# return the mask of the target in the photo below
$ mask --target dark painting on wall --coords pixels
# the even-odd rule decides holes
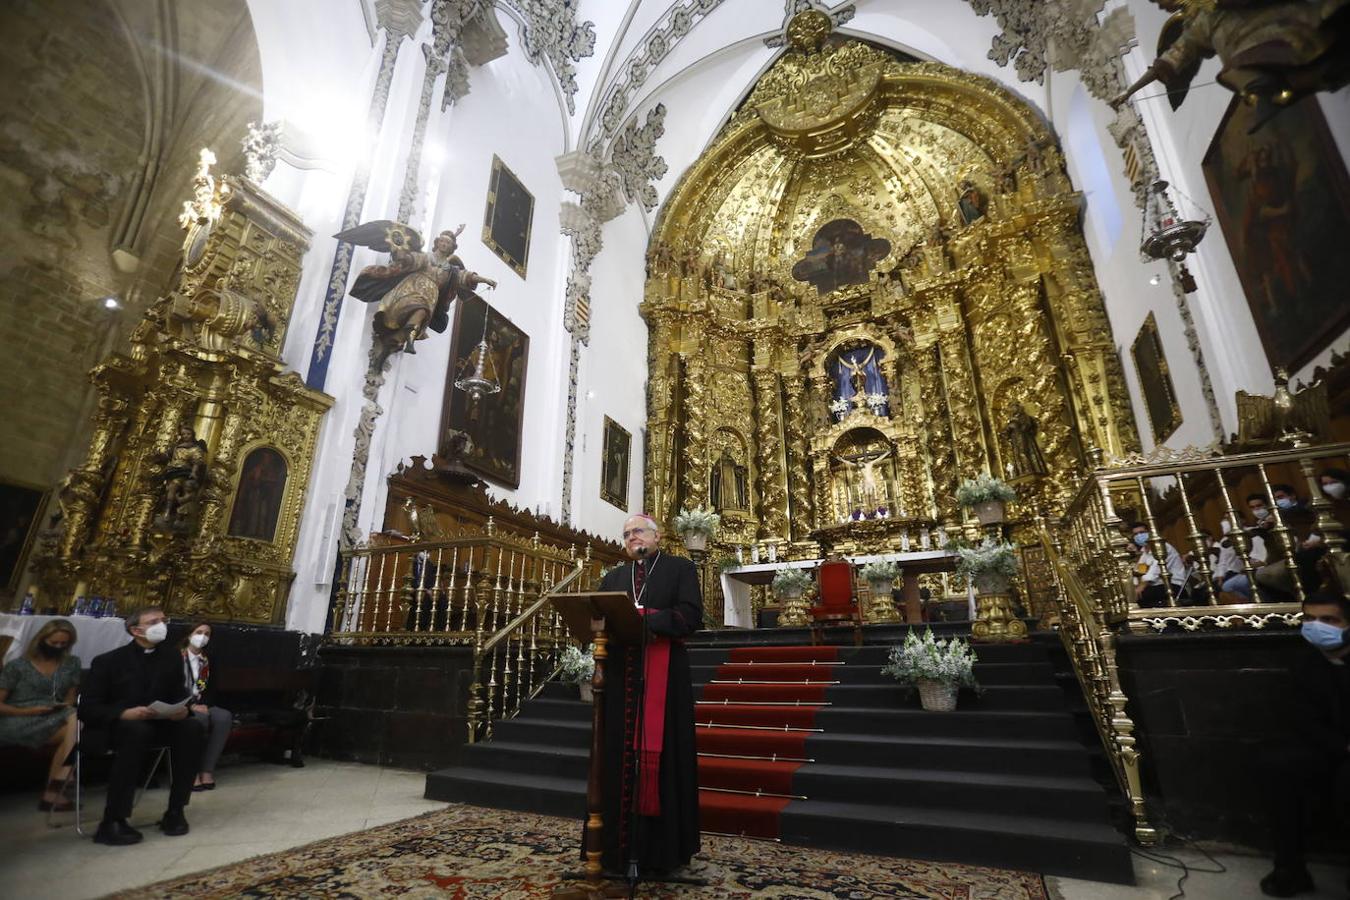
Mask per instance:
[[[227,532],[229,536],[270,542],[274,540],[277,522],[285,493],[288,469],[286,461],[280,452],[270,447],[257,447],[245,457]]]
[[[526,276],[534,200],[515,175],[501,160],[494,155],[482,235],[483,242],[522,278]]]
[[[820,296],[849,285],[866,283],[875,265],[890,253],[891,243],[883,238],[877,238],[865,233],[861,225],[852,219],[836,219],[821,227],[813,237],[811,249],[792,268],[792,276],[795,280],[812,284]]]
[[[0,481],[0,583],[7,595],[16,591],[26,557],[37,529],[38,518],[45,504],[47,492],[39,488]]]
[[[629,468],[631,452],[631,434],[607,416],[604,421],[601,488],[600,492],[601,498],[622,510],[627,511]]]
[[[1155,445],[1160,444],[1180,426],[1182,419],[1154,316],[1150,311],[1130,348]]]
[[[1315,97],[1307,97],[1265,123],[1253,134],[1246,133],[1253,124],[1252,109],[1234,98],[1205,157],[1203,167],[1217,215],[1270,364],[1295,370],[1320,352],[1350,324],[1350,302],[1346,302],[1345,285],[1350,283],[1350,254],[1345,251],[1346,235],[1350,233],[1350,180]]]
[[[440,454],[444,457],[454,457],[460,464],[490,480],[511,488],[519,487],[523,412],[530,337],[481,299],[474,297],[457,304],[452,349],[447,376],[440,432]],[[468,392],[455,387],[455,382],[474,374],[481,359],[483,370],[482,375],[499,386],[499,390],[474,400]],[[462,443],[453,453],[450,448],[451,438],[463,435],[468,439],[467,450]],[[481,341],[486,343],[486,354],[480,350]]]

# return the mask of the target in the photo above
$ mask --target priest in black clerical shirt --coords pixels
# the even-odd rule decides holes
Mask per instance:
[[[158,827],[167,835],[187,834],[189,829],[184,813],[202,754],[204,731],[199,720],[188,715],[187,705],[161,716],[150,708],[156,701],[174,705],[189,696],[180,650],[165,642],[168,622],[161,608],[147,607],[132,611],[125,620],[133,642],[95,657],[80,699],[80,719],[88,725],[109,730],[109,744],[115,754],[109,781],[104,817],[93,840],[114,846],[139,842],[143,835],[127,823],[147,747],[169,745],[172,764],[172,779],[167,810]]]
[[[642,646],[622,647],[611,645],[605,699],[604,843],[602,861],[607,870],[625,875],[634,858],[645,875],[660,874],[682,866],[700,849],[693,687],[683,638],[702,627],[702,605],[696,569],[690,560],[659,551],[660,529],[652,519],[639,515],[628,518],[623,531],[624,547],[632,562],[616,567],[603,578],[601,591],[626,591],[644,615],[647,628],[645,665]],[[629,845],[635,836],[637,853]]]

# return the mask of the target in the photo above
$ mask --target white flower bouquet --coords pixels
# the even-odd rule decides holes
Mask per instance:
[[[882,668],[881,673],[892,677],[903,684],[916,685],[925,681],[973,688],[977,686],[972,669],[977,659],[966,641],[959,638],[937,639],[929,628],[925,630],[921,638],[917,631],[910,630],[903,645],[892,648],[887,665]]]
[[[861,568],[860,574],[863,580],[869,583],[886,582],[894,581],[900,574],[900,567],[893,562],[870,562]]]
[[[592,650],[583,651],[575,645],[568,645],[563,648],[560,659],[561,667],[560,676],[564,682],[578,684],[589,683],[593,675],[595,665]]]
[[[813,579],[804,572],[798,569],[785,568],[780,570],[775,574],[771,586],[773,593],[778,596],[793,594],[799,595],[812,585]]]
[[[1008,484],[1000,479],[987,473],[980,473],[976,478],[963,480],[955,492],[955,498],[962,507],[972,507],[978,504],[993,501],[1008,503],[1016,499],[1016,494]]]
[[[720,525],[720,515],[715,512],[699,508],[692,510],[682,510],[674,517],[673,524],[675,532],[682,537],[690,535],[697,535],[710,539],[715,533]]]

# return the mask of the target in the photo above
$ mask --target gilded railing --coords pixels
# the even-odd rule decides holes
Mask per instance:
[[[1188,630],[1297,624],[1309,574],[1350,584],[1350,564],[1345,551],[1344,525],[1318,481],[1327,468],[1346,468],[1350,444],[1342,444],[1228,455],[1207,451],[1181,451],[1166,459],[1100,465],[1100,459],[1070,504],[1058,537],[1065,559],[1089,597],[1103,609],[1108,625],[1124,624],[1138,632],[1161,631],[1172,625]],[[1162,577],[1155,601],[1141,603],[1138,578],[1144,565],[1128,531],[1133,520],[1144,524],[1149,535],[1145,548],[1165,568],[1169,545],[1183,561],[1187,581],[1180,587],[1169,577]],[[1214,570],[1218,558],[1226,558],[1247,594],[1224,592],[1224,573]],[[1255,518],[1248,499],[1257,497],[1268,511],[1264,519]],[[1290,507],[1278,503],[1292,487],[1295,496]],[[1253,552],[1264,548],[1264,560]]]
[[[1097,603],[1066,560],[1050,531],[1042,523],[1040,539],[1058,586],[1061,640],[1072,662],[1097,730],[1122,792],[1127,799],[1134,822],[1134,835],[1139,844],[1150,845],[1158,842],[1158,833],[1149,820],[1143,795],[1140,774],[1141,756],[1134,733],[1135,726],[1126,709],[1128,699],[1121,685],[1116,660],[1116,637],[1109,626],[1103,606]]]
[[[468,700],[470,741],[490,736],[492,722],[511,715],[557,671],[560,647],[567,642],[564,628],[547,601],[554,594],[575,590],[599,576],[600,562],[590,558],[589,548],[579,557],[575,547],[559,548],[542,543],[537,534],[529,540],[498,532],[490,519],[485,533],[432,541],[359,548],[343,552],[341,578],[327,641],[334,644],[400,646],[450,645],[473,648],[473,677]]]

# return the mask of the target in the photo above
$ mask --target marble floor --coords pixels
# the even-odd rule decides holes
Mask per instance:
[[[194,795],[187,813],[193,830],[180,838],[165,837],[154,828],[167,793],[163,789],[146,794],[131,822],[147,834],[143,843],[125,848],[104,847],[75,834],[70,826],[48,829],[44,815],[34,811],[35,797],[11,794],[0,797],[0,897],[79,900],[229,863],[420,814],[444,804],[422,799],[423,773],[312,759],[303,770],[255,763],[224,767],[218,772],[219,789]],[[1066,900],[1163,900],[1175,894],[1179,870],[1135,857],[1138,886],[1127,887],[1051,877],[1047,880],[1053,894]],[[1186,897],[1196,900],[1247,900],[1261,897],[1256,881],[1268,870],[1268,860],[1224,853],[1216,861],[1228,870],[1224,874],[1193,873],[1185,883]],[[1346,898],[1346,869],[1327,865],[1311,867],[1320,888],[1316,898]],[[1200,868],[1213,869],[1213,864],[1194,851],[1168,853]],[[103,802],[101,790],[90,794],[87,824],[94,826]]]

